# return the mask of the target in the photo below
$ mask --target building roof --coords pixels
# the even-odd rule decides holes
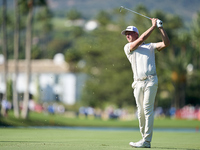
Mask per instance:
[[[55,62],[51,59],[42,59],[34,60],[36,59],[32,60],[31,61],[31,72],[34,73],[64,73],[69,72],[69,64],[66,62],[57,63]],[[18,71],[19,73],[26,72],[26,60],[18,60]],[[8,71],[9,73],[13,73],[14,71],[14,66],[15,68],[14,62],[15,64],[14,60],[8,60]],[[0,64],[0,72],[3,72],[4,70],[4,65],[2,64]]]

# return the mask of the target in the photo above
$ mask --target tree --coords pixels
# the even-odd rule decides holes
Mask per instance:
[[[105,26],[109,23],[110,23],[111,19],[111,18],[110,14],[104,11],[100,11],[97,16],[98,17],[96,17],[100,25]]]
[[[3,38],[2,43],[3,47],[4,63],[4,76],[5,88],[5,92],[3,96],[4,97],[2,98],[7,100],[7,73],[8,69],[7,60],[7,15],[6,17],[7,11],[7,5],[6,0],[3,0],[3,11],[2,16],[3,14],[2,18],[3,18],[2,26]],[[3,107],[2,110],[2,114],[4,114],[6,110]]]
[[[87,40],[87,45],[82,46],[83,59],[86,63],[86,67],[85,69],[87,73],[88,77],[87,83],[86,83],[82,99],[85,105],[87,105],[95,107],[99,107],[104,108],[105,104],[110,103],[114,104],[119,107],[130,105],[134,105],[131,86],[132,77],[132,73],[130,69],[130,65],[126,58],[126,57],[123,51],[123,47],[125,42],[122,42],[122,39],[118,38],[112,38],[120,36],[118,32],[110,32],[106,30],[102,29],[97,29],[92,35],[91,40]],[[80,43],[84,43],[83,41]]]
[[[191,47],[190,49],[187,49],[187,57],[190,56],[190,60],[189,62],[191,67],[193,67],[189,69],[187,73],[187,77],[186,102],[187,104],[198,105],[200,104],[200,96],[199,92],[200,86],[199,81],[200,83],[200,70],[199,72],[200,64],[199,58],[200,56],[200,46],[199,42],[200,34],[200,11],[198,11],[192,21],[190,29],[191,29],[189,36],[190,36],[191,40],[191,42],[189,43]]]
[[[18,72],[18,61],[19,45],[19,13],[18,4],[18,0],[15,0],[14,7],[15,5],[15,24],[14,41],[14,66],[15,64],[14,68],[15,72],[14,70],[13,88],[13,104],[14,114],[16,118],[19,118],[19,107],[18,96],[16,84],[17,80]]]
[[[46,0],[30,0],[27,2],[25,1],[28,7],[28,14],[26,28],[26,60],[26,89],[24,94],[23,107],[22,114],[22,118],[26,119],[28,116],[28,111],[29,95],[29,85],[31,73],[31,57],[32,41],[32,30],[33,14],[33,10],[35,6],[42,6],[46,5]]]
[[[35,43],[32,52],[32,59],[36,59],[48,57],[46,58],[52,58],[51,54],[49,57],[49,51],[48,46],[52,37],[52,32],[53,26],[51,22],[51,17],[52,19],[53,15],[49,9],[47,4],[45,3],[43,3],[40,8],[36,8],[38,9],[38,13],[35,15],[34,19],[37,23],[39,27],[36,27],[32,30],[34,30],[33,35],[37,40],[38,38],[38,42]]]
[[[25,85],[26,83],[26,89],[24,95],[23,105],[22,114],[22,118],[26,119],[28,116],[28,111],[29,95],[29,87],[30,77],[31,73],[30,75],[31,69],[30,71],[31,63],[31,52],[32,36],[32,26],[33,14],[34,0],[30,0],[28,3],[29,12],[28,13],[27,23],[26,40],[26,80]]]
[[[191,32],[192,42],[193,40],[192,44],[196,51],[195,51],[193,60],[193,64],[195,68],[199,69],[200,67],[200,58],[199,60],[200,54],[200,45],[199,41],[200,37],[200,10],[196,15],[192,22],[191,27]]]
[[[82,16],[80,12],[75,9],[71,9],[67,14],[67,19],[72,20],[76,20],[81,18]]]

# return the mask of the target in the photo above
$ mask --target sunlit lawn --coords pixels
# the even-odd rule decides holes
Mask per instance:
[[[139,131],[126,130],[93,130],[87,129],[83,130],[75,129],[68,129],[40,128],[0,128],[0,149],[3,150],[64,150],[124,150],[133,149],[127,144],[131,141],[135,141],[140,140],[140,135]],[[173,149],[180,150],[195,150],[200,149],[200,132],[173,132],[155,131],[153,136],[152,147],[151,149],[160,150],[158,149],[165,150]]]

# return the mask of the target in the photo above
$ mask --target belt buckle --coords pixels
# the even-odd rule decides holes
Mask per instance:
[[[146,80],[148,77],[148,76],[144,77],[140,80],[142,81]]]
[[[145,77],[144,76],[143,80],[146,80],[148,77],[149,76]]]

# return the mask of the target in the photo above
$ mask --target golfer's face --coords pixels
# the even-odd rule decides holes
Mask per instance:
[[[126,33],[125,34],[128,41],[128,42],[132,42],[136,40],[138,38],[138,34],[136,32],[132,31],[126,31]]]

